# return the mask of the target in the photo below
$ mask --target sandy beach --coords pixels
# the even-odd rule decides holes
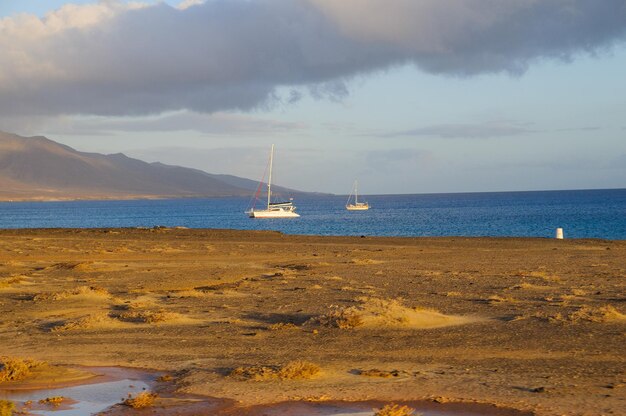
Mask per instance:
[[[542,415],[623,415],[626,408],[626,383],[624,347],[626,343],[626,241],[495,238],[396,238],[291,236],[273,232],[155,228],[151,229],[39,230],[1,230],[0,242],[0,355],[47,362],[51,369],[80,366],[118,366],[155,370],[171,375],[173,388],[182,393],[228,399],[237,409],[286,401],[410,401],[487,403]],[[315,368],[291,372],[302,361]],[[0,382],[0,389],[10,388],[12,381]]]

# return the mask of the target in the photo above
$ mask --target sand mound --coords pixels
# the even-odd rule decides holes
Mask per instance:
[[[12,275],[8,277],[0,278],[0,290],[3,289],[7,289],[13,287],[11,286],[22,284],[26,282],[27,276],[21,275]]]
[[[525,273],[522,274],[522,276],[527,277],[537,278],[547,282],[558,282],[562,279],[557,275],[553,273],[543,270],[538,270],[536,271],[532,271]]]
[[[334,275],[330,275],[332,276],[323,276],[322,278],[326,280],[336,281],[340,281],[345,280],[342,277]]]
[[[155,306],[155,302],[147,297],[145,300],[126,301],[125,303],[114,305],[114,309],[124,311],[140,310]]]
[[[269,326],[269,329],[274,331],[283,330],[295,330],[299,329],[298,326],[290,322],[276,322],[278,323],[274,323]]]
[[[74,319],[70,319],[53,325],[50,329],[51,332],[58,332],[73,331],[95,329],[102,329],[118,327],[121,326],[119,322],[110,318],[106,313],[102,313],[98,314],[88,315]]]
[[[230,374],[231,376],[247,380],[261,381],[277,379],[286,380],[300,380],[311,379],[320,373],[320,366],[306,361],[292,361],[283,366],[259,366],[239,367],[233,370]]]
[[[355,370],[355,373],[361,376],[367,377],[378,378],[387,378],[398,377],[403,374],[407,374],[405,372],[397,370],[389,370],[369,369],[367,370]]]
[[[200,298],[208,296],[207,292],[202,291],[194,289],[189,289],[185,290],[180,290],[168,292],[167,297],[170,298],[182,299],[189,298]]]
[[[571,313],[564,317],[554,317],[553,320],[575,323],[580,322],[595,322],[599,323],[616,322],[622,322],[626,321],[626,315],[622,313],[610,305],[597,307],[582,305],[578,310]]]
[[[375,265],[384,263],[384,261],[366,258],[364,259],[353,259],[352,258],[351,263],[357,265]]]
[[[512,286],[508,289],[515,290],[535,290],[539,291],[546,290],[553,290],[554,288],[553,286],[539,285],[528,283],[523,283]]]
[[[74,289],[55,293],[44,293],[34,296],[33,300],[37,301],[48,300],[52,300],[56,301],[69,299],[71,298],[91,300],[98,299],[107,299],[111,298],[111,294],[105,289],[93,286],[81,286]]]
[[[31,376],[33,370],[45,365],[45,363],[29,359],[25,359],[14,357],[0,357],[0,382],[19,381]]]
[[[395,404],[390,404],[385,406],[376,412],[374,416],[410,416],[414,415],[415,410],[407,406],[403,406]]]
[[[492,295],[485,299],[484,302],[491,305],[496,305],[504,303],[515,303],[516,301],[514,298],[507,296]]]
[[[0,386],[6,389],[17,390],[25,389],[42,390],[48,389],[55,384],[62,385],[65,383],[79,383],[82,381],[92,378],[97,375],[83,369],[73,368],[65,366],[57,366],[46,362],[15,357],[10,357],[0,356]],[[0,415],[4,414],[0,410]]]
[[[602,323],[615,322],[621,322],[626,321],[626,315],[622,313],[612,306],[608,305],[606,306],[598,307],[582,306],[576,311],[569,314],[566,319],[571,322],[577,322],[581,321]]]
[[[390,300],[375,298],[360,298],[361,305],[350,307],[332,307],[330,312],[313,319],[310,323],[316,323],[324,326],[344,329],[360,327],[367,328],[391,328],[424,329],[436,328],[464,324],[477,321],[476,318],[452,315],[446,315],[432,309],[420,308],[411,308],[404,306],[400,300]]]
[[[552,314],[538,313],[530,316],[541,319],[546,320],[552,323],[573,324],[586,322],[601,323],[619,323],[626,322],[626,315],[621,312],[614,307],[609,305],[598,307],[583,305],[573,312],[567,314],[561,313]]]
[[[145,408],[150,407],[154,404],[158,396],[156,393],[155,393],[145,391],[138,394],[134,397],[129,394],[129,397],[123,400],[122,404],[126,406],[130,407],[134,409],[141,409]]]
[[[62,263],[57,263],[47,267],[46,266],[46,270],[68,270],[87,271],[91,270],[91,262],[60,262]]]
[[[1,399],[0,400],[0,415],[13,415],[16,409],[15,408],[15,404],[12,402],[7,400]]]
[[[121,313],[116,316],[117,319],[124,322],[137,323],[157,324],[164,323],[171,323],[175,322],[179,323],[187,321],[190,322],[194,320],[177,313],[169,312],[162,310],[151,311],[149,310],[130,310]]]
[[[39,400],[39,404],[48,405],[54,407],[58,407],[67,399],[63,396],[50,396],[52,397],[48,397]]]

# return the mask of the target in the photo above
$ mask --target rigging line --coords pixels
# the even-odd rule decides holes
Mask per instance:
[[[269,167],[269,160],[268,160],[262,177],[258,185],[257,189],[255,193],[251,199],[248,205],[248,210],[255,207],[257,201],[258,201],[261,190],[266,178]]]
[[[346,203],[346,206],[349,205],[351,199],[354,193],[355,187],[354,189],[354,185],[353,188],[351,190],[350,195],[349,193],[348,199]]]

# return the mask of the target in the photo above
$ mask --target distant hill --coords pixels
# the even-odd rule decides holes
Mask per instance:
[[[230,175],[210,174],[200,170],[157,163],[149,163],[128,157],[120,153],[108,155],[82,152],[40,136],[36,137],[23,137],[13,134],[0,132],[0,200],[57,200],[80,199],[127,199],[181,197],[204,197],[249,196],[258,186],[259,182]],[[297,191],[282,188],[283,193],[301,193]]]

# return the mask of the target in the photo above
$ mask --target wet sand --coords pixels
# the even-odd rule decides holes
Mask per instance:
[[[288,236],[272,232],[169,229],[111,229],[107,230],[2,230],[0,239],[0,356],[31,358],[57,365],[122,366],[167,371],[180,392],[233,400],[240,408],[286,401],[414,401],[490,403],[545,415],[582,415],[621,414],[626,407],[626,377],[624,373],[626,246],[625,241],[476,238],[359,238]],[[319,365],[320,372],[310,379],[267,378],[258,381],[230,375],[235,368],[262,366],[278,368],[299,359]]]

